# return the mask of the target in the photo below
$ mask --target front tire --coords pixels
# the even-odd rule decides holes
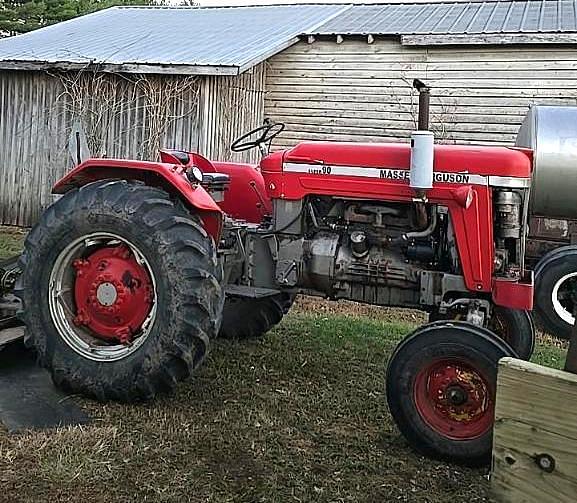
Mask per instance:
[[[485,465],[490,461],[498,360],[503,357],[514,356],[514,351],[488,330],[465,322],[447,322],[439,321],[419,328],[403,340],[393,353],[388,366],[386,382],[386,393],[390,411],[397,425],[411,447],[427,456],[471,466]]]
[[[539,324],[550,334],[563,339],[570,339],[575,321],[573,313],[574,309],[572,293],[577,287],[577,246],[565,246],[552,251],[541,259],[535,269],[535,311]]]
[[[487,327],[490,331],[508,344],[515,352],[517,357],[526,361],[530,360],[534,350],[536,337],[535,332],[535,327],[531,315],[526,311],[507,308],[500,306],[493,306],[492,315],[487,323]],[[464,320],[467,314],[457,312],[441,315],[437,312],[433,312],[429,317],[430,322],[441,320]]]
[[[69,391],[88,395],[103,401],[110,400],[129,402],[148,399],[172,389],[201,363],[207,353],[210,339],[216,335],[222,314],[223,292],[219,283],[221,275],[214,244],[203,228],[199,218],[190,214],[163,190],[122,180],[106,180],[92,183],[67,193],[47,210],[27,238],[21,260],[23,270],[16,293],[23,301],[23,320],[26,324],[27,342],[36,350],[40,363],[50,371],[55,384]]]

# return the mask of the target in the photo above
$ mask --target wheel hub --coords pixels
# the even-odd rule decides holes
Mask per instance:
[[[468,395],[466,391],[460,386],[452,386],[447,388],[446,397],[445,397],[449,404],[456,406],[460,406],[465,404],[468,399]]]
[[[575,321],[573,314],[574,308],[573,303],[574,293],[577,289],[577,273],[570,273],[559,279],[555,284],[552,291],[551,296],[553,307],[557,315],[566,323],[570,325],[574,325]]]
[[[116,288],[113,283],[104,282],[100,284],[97,289],[96,294],[97,299],[99,303],[103,306],[112,306],[116,301],[118,297],[118,292]]]
[[[464,362],[442,361],[433,364],[419,373],[415,381],[415,403],[422,418],[432,427],[447,437],[458,439],[468,439],[475,438],[483,434],[491,425],[493,418],[493,403],[487,381],[482,374]]]
[[[138,262],[127,245],[104,247],[92,253],[88,257],[74,260],[73,265],[76,275],[74,286],[74,295],[77,311],[73,324],[89,328],[97,338],[107,341],[119,341],[124,344],[129,344],[141,328],[152,308],[153,294],[153,286],[149,275],[145,268]]]

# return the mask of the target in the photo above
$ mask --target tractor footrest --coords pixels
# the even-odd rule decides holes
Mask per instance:
[[[281,293],[281,291],[274,289],[256,287],[240,285],[226,285],[225,290],[226,296],[238,297],[253,298],[262,298],[277,295]]]
[[[20,327],[16,327],[4,329],[0,331],[0,347],[7,344],[15,341],[24,337],[24,327],[22,326]]]

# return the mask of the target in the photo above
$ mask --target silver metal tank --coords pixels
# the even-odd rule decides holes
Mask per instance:
[[[520,147],[527,147],[534,150],[534,168],[531,192],[531,215],[553,218],[570,218],[577,219],[577,107],[567,106],[550,106],[532,105],[518,133],[516,145]]]

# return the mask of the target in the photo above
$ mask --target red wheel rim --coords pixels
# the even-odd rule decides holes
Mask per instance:
[[[76,276],[74,287],[74,298],[77,309],[76,316],[73,321],[75,325],[89,328],[96,338],[107,341],[118,341],[124,344],[130,344],[151,312],[153,300],[153,287],[149,273],[138,261],[128,246],[122,244],[115,246],[107,246],[99,249],[86,257],[74,260],[73,265]]]
[[[494,418],[494,410],[493,389],[487,376],[481,371],[469,362],[459,359],[442,359],[434,362],[420,371],[415,378],[413,390],[413,397],[418,412],[427,425],[441,435],[454,440],[471,440],[479,437],[486,433],[492,426]]]

